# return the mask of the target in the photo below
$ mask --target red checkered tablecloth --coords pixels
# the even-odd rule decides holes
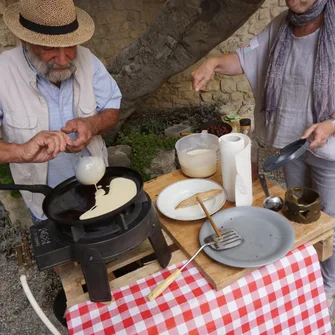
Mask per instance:
[[[112,291],[115,301],[108,306],[97,303],[87,302],[71,307],[67,312],[69,334],[112,334],[127,335],[136,334],[143,335],[200,334],[223,334],[227,335],[238,334],[285,334],[289,335],[326,334],[331,335],[331,328],[325,294],[317,255],[313,245],[307,244],[296,249],[280,260],[256,270],[222,290],[217,292],[191,263],[171,286],[154,301],[149,302],[146,297],[156,285],[169,275],[177,267],[174,265],[151,276],[140,280],[131,285]]]

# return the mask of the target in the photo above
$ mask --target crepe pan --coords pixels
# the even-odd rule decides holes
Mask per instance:
[[[83,185],[79,183],[75,177],[70,178],[61,183],[54,188],[44,185],[32,185],[0,184],[0,190],[23,190],[35,193],[41,193],[45,195],[42,206],[43,211],[47,218],[60,224],[73,225],[79,224],[84,225],[104,223],[111,221],[114,216],[122,212],[133,204],[143,191],[143,179],[139,173],[132,169],[124,167],[107,167],[105,175],[98,183],[108,193],[109,189],[108,187],[112,179],[119,177],[131,179],[135,182],[137,189],[137,194],[124,205],[112,211],[98,217],[84,220],[79,219],[80,216],[95,205],[95,194],[96,190],[94,185]]]

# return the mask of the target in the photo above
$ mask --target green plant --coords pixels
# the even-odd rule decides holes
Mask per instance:
[[[0,183],[3,184],[13,184],[14,182],[12,178],[12,177],[9,166],[8,164],[0,164]],[[12,190],[14,191],[11,191],[11,196],[14,198],[20,198],[21,196],[20,192],[16,190]]]
[[[173,149],[178,138],[165,137],[162,131],[162,126],[152,121],[148,121],[147,123],[140,126],[129,126],[123,129],[118,135],[116,142],[118,144],[129,145],[132,149],[132,153],[130,158],[132,163],[130,167],[136,170],[141,174],[144,181],[150,180],[152,177],[145,172],[146,168],[149,168],[152,161],[156,154],[158,149],[172,150]]]

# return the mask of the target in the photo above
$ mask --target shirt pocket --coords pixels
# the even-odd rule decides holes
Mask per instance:
[[[37,134],[38,119],[36,115],[26,116],[28,115],[18,115],[14,113],[4,113],[3,124],[3,128],[6,139],[8,142],[21,144],[26,142],[30,140],[33,136]]]

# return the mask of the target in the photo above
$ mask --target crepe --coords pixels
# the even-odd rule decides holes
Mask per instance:
[[[136,196],[137,192],[137,187],[134,181],[127,178],[119,177],[114,179],[110,182],[108,195],[101,187],[95,194],[96,204],[92,208],[80,216],[80,220],[84,220],[94,218],[103,215],[116,209],[122,206]]]

